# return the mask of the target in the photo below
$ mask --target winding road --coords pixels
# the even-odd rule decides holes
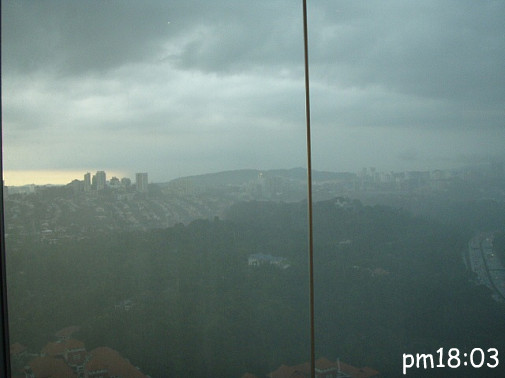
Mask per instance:
[[[475,236],[469,241],[468,245],[467,260],[472,271],[475,272],[480,283],[485,285],[493,291],[493,298],[498,301],[505,301],[505,269],[503,263],[493,249],[493,234],[482,232]]]

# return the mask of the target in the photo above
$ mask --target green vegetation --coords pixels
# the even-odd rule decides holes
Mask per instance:
[[[260,375],[276,369],[281,363],[294,364],[308,360],[308,304],[305,203],[246,202],[231,206],[223,220],[201,220],[160,230],[114,233],[49,244],[27,239],[8,255],[8,284],[12,342],[21,342],[37,353],[59,328],[74,324],[82,326],[76,337],[84,341],[88,350],[103,344],[115,348],[150,376],[195,376],[236,377],[247,371]],[[469,237],[454,229],[384,206],[364,206],[357,201],[337,199],[315,203],[316,314],[317,354],[333,359],[338,357],[354,365],[374,367],[387,377],[400,373],[402,353],[434,353],[439,347],[482,348],[494,347],[504,350],[505,325],[502,320],[505,307],[493,301],[486,289],[472,285],[460,257]],[[248,255],[261,253],[288,258],[291,268],[283,269],[267,264],[257,267],[248,266]],[[121,305],[125,300],[131,301],[131,309]]]
[[[494,249],[497,254],[497,255],[501,260],[504,265],[505,265],[505,232],[501,231],[502,232],[495,232],[494,245]]]

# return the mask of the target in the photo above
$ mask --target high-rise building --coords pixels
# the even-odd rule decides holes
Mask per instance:
[[[84,190],[85,192],[89,192],[91,189],[91,176],[89,172],[84,175]]]
[[[105,189],[106,183],[106,173],[103,171],[97,171],[95,176],[96,178],[96,190],[101,190]]]
[[[146,173],[136,173],[136,190],[139,192],[147,192],[148,190],[148,174]]]

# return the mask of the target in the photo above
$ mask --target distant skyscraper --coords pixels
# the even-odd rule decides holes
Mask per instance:
[[[103,171],[97,171],[95,177],[96,175],[96,188],[97,190],[101,190],[105,189],[106,183],[106,173]]]
[[[85,192],[89,192],[91,189],[91,176],[89,172],[84,175],[84,190]]]
[[[128,188],[131,186],[131,180],[128,178],[125,177],[121,179],[121,183],[123,187]]]
[[[136,190],[139,192],[147,192],[148,188],[148,174],[146,173],[136,173]]]

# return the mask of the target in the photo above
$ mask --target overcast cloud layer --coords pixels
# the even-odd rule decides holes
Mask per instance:
[[[102,170],[128,172],[149,171],[151,181],[164,181],[178,176],[240,168],[287,168],[305,165],[305,135],[302,16],[301,0],[241,1],[237,0],[83,1],[2,1],[2,78],[4,170]],[[436,169],[505,158],[505,1],[403,1],[338,1],[308,0],[314,169],[356,171],[365,166],[374,166],[381,170]]]

